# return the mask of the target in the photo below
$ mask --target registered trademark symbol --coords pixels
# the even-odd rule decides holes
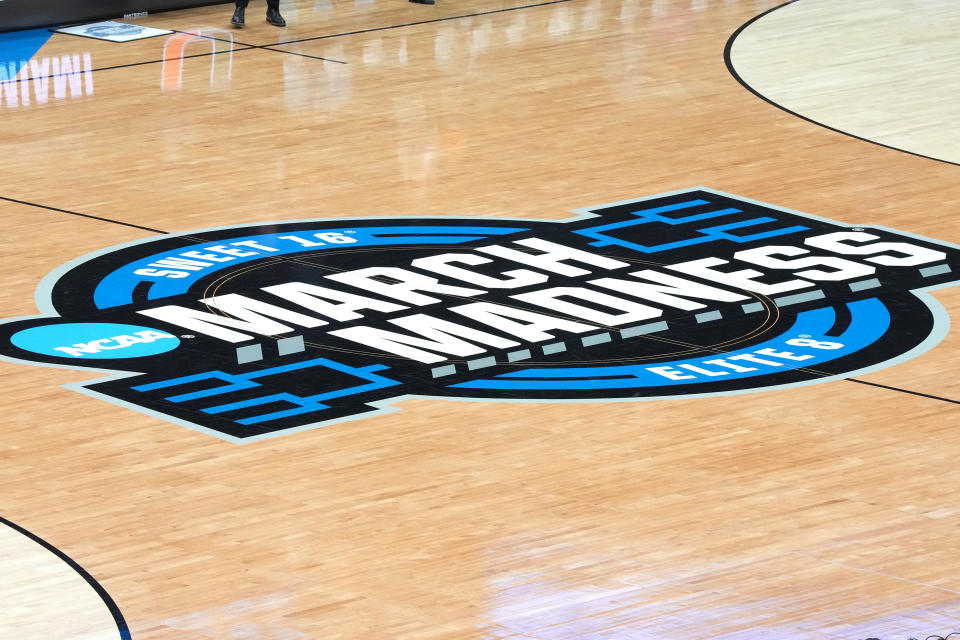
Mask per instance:
[[[195,335],[193,334],[184,334],[180,336],[181,338],[188,339],[195,338]]]

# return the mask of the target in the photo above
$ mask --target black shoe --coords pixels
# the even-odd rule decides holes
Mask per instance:
[[[435,0],[409,0],[410,2],[415,3],[429,5],[433,5],[435,4]]]
[[[236,27],[244,27],[244,19],[245,9],[242,7],[237,7],[233,16],[231,20],[232,25]]]
[[[284,19],[280,14],[278,10],[272,9],[268,9],[266,16],[267,21],[272,25],[279,27],[285,27],[286,23]]]

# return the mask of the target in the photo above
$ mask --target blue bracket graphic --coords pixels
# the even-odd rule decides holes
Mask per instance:
[[[180,403],[260,387],[257,379],[314,367],[324,367],[360,378],[368,383],[304,397],[289,393],[275,393],[241,401],[201,408],[204,413],[216,414],[278,402],[288,402],[296,407],[235,420],[238,424],[249,425],[331,408],[324,401],[354,395],[367,393],[401,384],[400,382],[375,374],[390,367],[378,364],[356,368],[323,357],[243,374],[231,374],[217,370],[155,382],[133,387],[135,391],[144,392],[184,385],[209,380],[219,380],[228,384],[212,388],[166,397],[167,402]]]
[[[575,233],[596,239],[590,245],[599,247],[615,245],[643,253],[653,253],[678,249],[684,247],[721,240],[725,240],[740,244],[808,230],[806,226],[793,226],[745,235],[736,235],[727,232],[736,229],[760,225],[778,221],[773,217],[761,217],[727,224],[696,229],[701,235],[684,240],[648,246],[606,235],[609,231],[653,223],[662,223],[674,226],[712,219],[742,212],[739,208],[728,208],[694,214],[678,218],[664,217],[663,213],[711,204],[708,200],[698,199],[664,206],[631,212],[637,219],[597,226],[575,231]]]

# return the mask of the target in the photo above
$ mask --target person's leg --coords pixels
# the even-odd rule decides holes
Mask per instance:
[[[279,0],[267,0],[268,7],[266,17],[268,22],[274,26],[285,27],[287,24],[279,12]]]
[[[235,26],[240,27],[244,26],[245,8],[247,7],[249,0],[235,0],[235,6],[236,4],[235,12],[230,22]]]

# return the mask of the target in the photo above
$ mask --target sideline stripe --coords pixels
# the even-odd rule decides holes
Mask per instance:
[[[60,550],[45,540],[5,518],[0,515],[0,523],[4,524],[25,536],[46,549],[55,555],[75,571],[93,588],[109,610],[117,626],[120,636],[120,640],[131,640],[132,636],[128,626],[118,606],[112,598],[96,579],[75,561]]]
[[[549,1],[520,6],[460,15],[437,18],[395,25],[391,25],[325,35],[281,42],[269,46],[280,46],[303,42],[333,38],[401,28],[454,20],[463,19],[494,14],[566,3],[574,0],[549,0]]]
[[[0,196],[0,200],[11,202],[19,204],[67,214],[85,218],[97,220],[148,231],[160,234],[165,234],[169,232],[143,226],[111,219],[72,211],[24,201],[2,196]]]
[[[264,46],[255,47],[265,51],[271,51],[284,54],[298,56],[311,59],[332,62],[339,64],[349,64],[348,62],[326,57],[318,56],[292,51],[286,51],[279,49],[271,48],[275,45],[264,45]]]
[[[913,391],[896,387],[869,382],[854,378],[847,378],[849,381],[861,384],[908,394],[955,404],[960,404],[960,401],[955,400],[939,396]]]
[[[235,40],[230,40],[196,32],[177,30],[171,30],[177,33],[218,42],[229,43],[234,47],[234,51],[253,49],[258,49],[267,51],[271,51],[326,61],[342,64],[350,64],[345,61],[329,58],[272,48],[279,45],[270,44],[264,45],[258,45],[240,42]]]
[[[185,59],[218,55],[223,53],[254,50],[271,51],[291,55],[343,64],[350,64],[345,61],[306,54],[275,48],[281,46],[318,40],[407,27],[468,18],[572,2],[574,0],[549,0],[549,1],[520,6],[426,20],[414,22],[325,35],[282,42],[266,45],[255,45],[238,42],[232,42],[238,47],[231,50],[191,55],[175,59]],[[111,70],[161,63],[170,59],[160,59],[112,66],[96,68],[89,70],[93,72]],[[176,33],[188,34],[207,39],[224,42],[230,41],[215,37],[186,31],[172,30]],[[24,80],[56,78],[58,76],[52,75],[35,78],[29,78]],[[54,33],[46,29],[41,29],[49,36]],[[33,58],[34,51],[29,57]]]

